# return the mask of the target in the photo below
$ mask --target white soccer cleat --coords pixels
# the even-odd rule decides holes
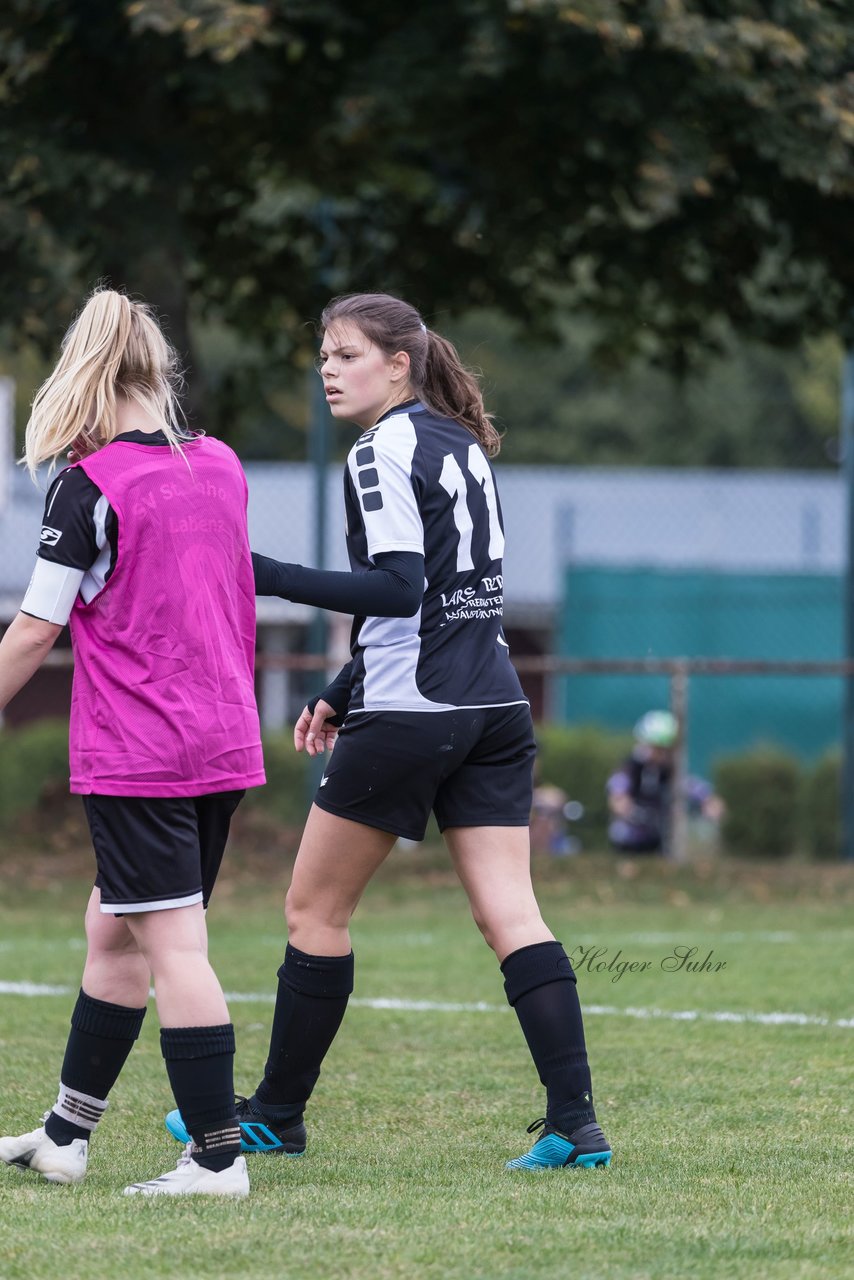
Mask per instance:
[[[33,1131],[16,1137],[0,1137],[0,1160],[18,1169],[31,1169],[40,1174],[49,1182],[63,1184],[77,1183],[83,1180],[86,1173],[88,1156],[88,1140],[76,1138],[68,1145],[60,1146],[47,1136],[43,1126]],[[45,1121],[50,1112],[44,1115]]]
[[[193,1144],[188,1144],[183,1155],[179,1159],[176,1169],[150,1181],[133,1184],[124,1189],[124,1195],[214,1195],[236,1197],[246,1197],[249,1193],[249,1181],[245,1158],[238,1155],[229,1167],[219,1172],[212,1171],[198,1164],[193,1158]]]

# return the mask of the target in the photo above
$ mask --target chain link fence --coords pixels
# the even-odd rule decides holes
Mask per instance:
[[[498,480],[506,530],[505,589],[507,635],[538,721],[597,724],[625,732],[647,708],[671,704],[671,669],[650,664],[692,659],[690,769],[705,773],[716,757],[763,740],[777,743],[805,758],[814,758],[840,742],[844,688],[842,661],[846,508],[843,482],[837,474],[505,467],[498,463]],[[288,560],[345,569],[341,466],[279,463],[248,463],[250,537],[254,549]],[[320,682],[347,658],[350,619],[337,614],[327,617],[322,653],[312,608],[264,598],[259,601],[258,696],[267,730],[286,728]],[[44,497],[18,467],[9,477],[7,502],[0,513],[0,608],[4,625],[14,616],[27,586],[39,538]],[[52,668],[15,700],[9,722],[63,711],[68,689]],[[761,664],[756,670],[713,668],[712,661]],[[67,651],[57,650],[54,664],[69,663]]]

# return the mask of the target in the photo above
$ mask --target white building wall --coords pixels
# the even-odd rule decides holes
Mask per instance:
[[[506,530],[505,589],[508,616],[548,618],[560,602],[563,569],[567,563],[718,569],[723,571],[843,573],[845,555],[845,492],[841,476],[829,473],[503,467],[498,462],[497,473]],[[304,565],[314,563],[314,472],[308,464],[252,463],[245,466],[250,490],[249,525],[253,548]],[[0,513],[0,609],[4,618],[13,616],[28,583],[38,542],[43,498],[19,467],[11,479],[9,503]],[[341,467],[330,467],[326,482],[326,567],[345,569]],[[301,622],[309,615],[307,610],[277,601],[264,601],[258,609],[261,620]]]

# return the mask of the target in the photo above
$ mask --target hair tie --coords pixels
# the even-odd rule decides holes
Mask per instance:
[[[422,320],[420,323],[420,327],[422,331],[426,334],[428,332],[426,326]]]

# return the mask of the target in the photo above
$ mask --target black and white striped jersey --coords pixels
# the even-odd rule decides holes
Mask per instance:
[[[349,712],[380,710],[439,711],[462,707],[495,706],[526,702],[502,632],[504,527],[492,467],[483,449],[470,432],[454,420],[438,416],[416,400],[393,408],[356,442],[349,455],[345,475],[345,503],[348,552],[352,571],[368,571],[375,556],[391,551],[423,554],[425,585],[421,608],[411,617],[355,617],[352,638],[353,664]]]

